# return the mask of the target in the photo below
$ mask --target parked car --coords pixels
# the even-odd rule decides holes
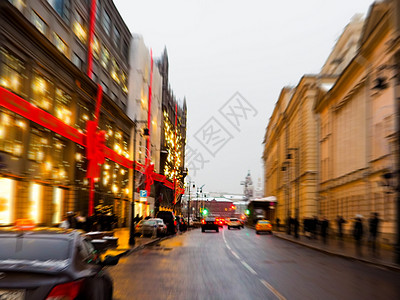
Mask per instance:
[[[272,226],[269,220],[264,220],[264,219],[262,220],[258,220],[255,227],[256,233],[257,234],[262,233],[260,232],[265,232],[271,234],[272,234]]]
[[[201,222],[201,226],[202,232],[205,232],[207,230],[214,230],[217,232],[219,232],[219,226],[215,218],[213,217],[208,217],[204,219],[203,218]]]
[[[182,231],[187,231],[187,226],[188,228],[187,222],[183,217],[177,216],[176,217],[177,224],[179,224],[179,230]]]
[[[142,235],[145,236],[155,236],[159,237],[161,236],[165,236],[167,232],[167,227],[162,219],[158,218],[152,218],[150,219],[144,221],[146,222],[143,222],[142,229]]]
[[[0,285],[0,299],[28,299],[32,300],[57,299],[113,299],[113,282],[104,266],[116,265],[120,256],[107,256],[102,262],[88,237],[84,236],[83,232],[71,229],[55,228],[28,228],[10,227],[0,229],[0,272],[1,276]]]
[[[161,218],[164,222],[167,227],[167,234],[171,235],[172,234],[176,234],[177,230],[177,221],[176,221],[174,213],[171,211],[159,211],[157,214],[156,218]]]
[[[242,226],[241,222],[236,218],[230,218],[228,222],[227,221],[227,226],[230,231],[231,228],[235,228],[240,229]]]
[[[135,236],[141,236],[143,233],[142,229],[143,225],[147,220],[142,220],[138,222],[135,227]]]

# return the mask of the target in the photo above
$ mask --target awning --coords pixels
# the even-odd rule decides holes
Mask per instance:
[[[277,198],[274,196],[270,196],[266,197],[257,199],[253,199],[250,201],[255,202],[277,202]]]

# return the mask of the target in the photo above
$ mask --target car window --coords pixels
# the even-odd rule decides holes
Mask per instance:
[[[156,221],[152,220],[148,220],[146,223],[146,225],[155,225],[156,223]]]
[[[238,219],[236,218],[231,218],[230,221],[238,221]]]
[[[20,266],[26,270],[41,272],[56,272],[66,268],[70,262],[70,249],[72,241],[52,237],[46,238],[34,236],[24,236],[0,237],[0,270],[15,269],[15,266]]]
[[[268,224],[271,222],[267,221],[258,221],[258,224]]]

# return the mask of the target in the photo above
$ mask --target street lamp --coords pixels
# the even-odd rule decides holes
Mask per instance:
[[[188,193],[189,191],[188,206],[188,223],[189,225],[190,215],[190,201],[191,200],[190,196],[191,198],[190,194],[192,186],[193,183],[193,188],[195,188],[195,186],[194,181],[190,181],[190,180],[188,181],[189,187],[188,186],[189,190]]]
[[[131,208],[130,229],[129,241],[129,245],[134,246],[135,244],[135,225],[134,221],[135,213],[135,198],[136,182],[136,178],[135,174],[136,172],[135,168],[136,158],[136,142],[137,124],[142,123],[148,122],[146,121],[135,121],[134,123],[134,127],[133,152],[133,166],[132,187],[132,191]],[[147,133],[144,129],[143,134],[144,138],[149,138],[149,132],[147,129]]]

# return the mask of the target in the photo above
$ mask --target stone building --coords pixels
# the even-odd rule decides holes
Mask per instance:
[[[382,222],[381,230],[383,238],[389,242],[394,241],[396,218],[394,183],[396,166],[395,159],[399,150],[395,126],[395,116],[396,78],[398,73],[399,36],[395,29],[395,1],[375,2],[371,7],[362,32],[359,51],[339,76],[334,86],[316,102],[314,109],[318,116],[320,130],[318,139],[319,145],[319,185],[318,189],[321,213],[332,219],[341,214],[347,220],[355,217],[356,213],[368,218],[372,212],[378,212]],[[346,229],[350,230],[353,223],[349,222]]]
[[[318,159],[319,155],[318,140],[319,132],[318,117],[313,109],[315,102],[331,88],[337,79],[337,75],[347,66],[358,49],[360,35],[364,20],[356,15],[342,33],[322,69],[320,74],[303,75],[296,87],[286,87],[282,89],[268,124],[264,140],[265,147],[263,155],[265,175],[265,196],[274,196],[278,199],[274,216],[270,216],[273,220],[277,217],[285,222],[289,217],[306,218],[321,214],[318,191]]]

